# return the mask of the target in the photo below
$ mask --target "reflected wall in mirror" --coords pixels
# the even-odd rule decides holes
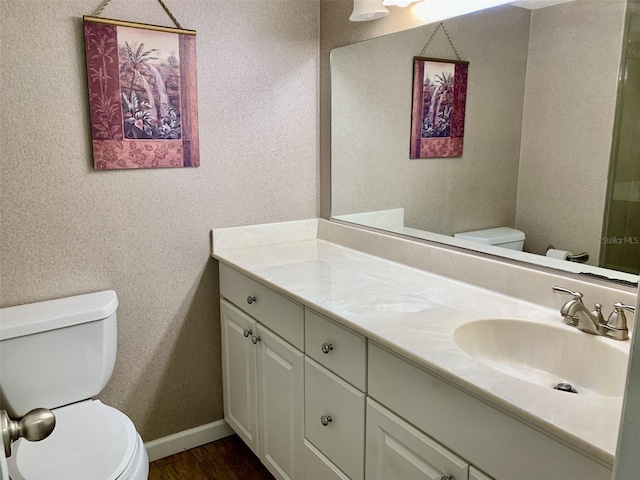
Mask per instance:
[[[640,133],[638,25],[627,18],[627,0],[576,0],[533,10],[508,5],[447,20],[446,25],[464,60],[469,61],[464,153],[460,158],[409,160],[412,77],[412,59],[420,52],[436,25],[427,25],[334,49],[331,54],[331,217],[575,272],[590,272],[637,283],[640,266]],[[524,253],[467,242],[452,236],[457,233],[495,227],[513,227],[525,233]],[[589,266],[544,257],[549,245],[576,253],[589,252]],[[430,57],[451,58],[455,55],[444,34],[435,38],[428,53]],[[626,246],[625,252],[611,253],[616,244]],[[626,70],[626,83],[619,83],[619,73]],[[620,271],[593,267],[600,264]],[[615,174],[609,188],[610,171]]]

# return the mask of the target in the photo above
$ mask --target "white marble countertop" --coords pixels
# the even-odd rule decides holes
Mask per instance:
[[[366,254],[318,239],[294,241],[242,248],[229,249],[214,240],[213,257],[320,313],[333,319],[407,358],[451,384],[545,433],[609,466],[613,464],[623,398],[592,395],[571,395],[530,383],[492,369],[463,352],[454,342],[453,333],[456,327],[473,320],[491,318],[515,318],[549,323],[566,328],[558,311]],[[615,348],[629,351],[629,342],[616,342]],[[590,335],[587,341],[600,342],[614,341]]]

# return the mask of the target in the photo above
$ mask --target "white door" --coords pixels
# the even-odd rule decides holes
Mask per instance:
[[[625,480],[637,477],[640,470],[640,456],[638,452],[640,441],[640,341],[635,338],[640,332],[638,325],[640,321],[640,287],[638,293],[633,336],[632,336],[626,388],[617,449],[615,460],[613,478],[615,480]]]
[[[257,347],[252,343],[252,339],[256,334],[256,321],[224,300],[221,301],[222,359],[224,408],[225,420],[252,450],[258,456],[258,411],[257,388]]]
[[[410,479],[415,480],[439,480],[443,477],[453,477],[457,480],[468,480],[469,464],[465,461],[373,400],[367,399],[366,451],[366,480]]]
[[[260,458],[263,463],[276,478],[302,480],[304,476],[304,387],[303,354],[292,346],[261,325],[258,325],[258,387],[260,430]]]

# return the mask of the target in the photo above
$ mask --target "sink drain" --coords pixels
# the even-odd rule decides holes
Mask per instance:
[[[577,394],[578,393],[576,389],[570,384],[566,383],[560,383],[553,387],[556,390],[564,392],[573,393]]]

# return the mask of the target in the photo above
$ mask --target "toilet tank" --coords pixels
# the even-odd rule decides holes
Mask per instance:
[[[497,227],[495,228],[457,233],[454,237],[478,243],[521,251],[523,250],[525,235],[522,231],[508,227]]]
[[[117,347],[117,321],[116,312],[118,301],[115,291],[105,291],[95,293],[0,309],[0,409],[6,409],[12,417],[19,417],[36,407],[54,408],[90,398],[100,393],[108,382],[114,369]]]

